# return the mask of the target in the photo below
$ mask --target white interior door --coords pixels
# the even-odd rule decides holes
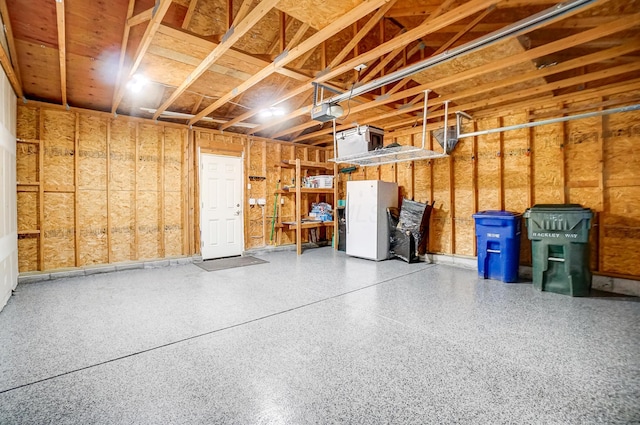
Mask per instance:
[[[203,259],[210,259],[241,255],[243,247],[242,178],[242,158],[205,154],[201,154],[200,172],[201,182],[200,188],[201,210],[201,251]]]

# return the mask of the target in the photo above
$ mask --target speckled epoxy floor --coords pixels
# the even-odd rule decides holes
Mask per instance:
[[[393,260],[378,263],[349,257],[328,248],[307,250],[300,258],[290,251],[259,254],[270,263],[209,273],[193,265],[130,271],[20,285],[0,316],[0,424],[347,424],[534,423],[549,424],[640,423],[640,304],[636,298],[607,296],[580,298],[538,292],[529,284],[509,284],[476,278],[476,271],[424,263],[410,264]]]

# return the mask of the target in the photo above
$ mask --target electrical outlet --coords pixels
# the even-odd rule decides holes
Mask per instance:
[[[256,199],[254,198],[249,198],[249,205],[252,206],[256,205]]]
[[[283,206],[285,202],[284,198],[283,197],[282,199],[281,197],[280,202]]]
[[[258,198],[257,200],[257,204],[261,206],[264,206],[266,203],[266,199],[264,198]]]

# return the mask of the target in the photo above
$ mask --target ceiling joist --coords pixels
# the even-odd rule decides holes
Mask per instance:
[[[152,40],[172,2],[172,0],[158,0],[153,17],[150,20],[134,56],[134,58],[126,76],[126,81],[134,75],[138,68],[151,43]],[[112,113],[115,113],[124,95],[124,91],[126,87],[126,83],[124,77],[117,82],[117,84],[112,105]],[[122,71],[123,77],[125,75]]]
[[[600,38],[621,31],[634,27],[640,18],[640,13],[619,19],[602,26],[576,34],[507,58],[498,63],[490,63],[474,68],[422,85],[400,92],[394,95],[381,97],[369,103],[353,107],[351,113],[355,114],[385,104],[400,101],[408,97],[419,95],[427,89],[434,90],[466,80],[476,78],[484,74],[495,72],[501,69],[521,63],[534,60],[544,56]],[[312,128],[314,123],[307,123],[292,129],[291,132],[299,131],[301,127]],[[272,136],[279,137],[286,136],[286,132],[281,132]],[[306,135],[301,137],[311,138],[312,136]]]
[[[279,58],[270,65],[262,69],[251,78],[240,85],[203,110],[195,117],[189,121],[190,126],[195,123],[205,116],[219,108],[228,101],[252,87],[256,84],[275,72],[277,68],[285,66],[304,54],[310,49],[315,47],[329,38],[334,34],[350,25],[375,10],[380,6],[386,3],[389,0],[371,0],[361,4],[344,15],[334,21]]]
[[[216,46],[213,50],[187,77],[169,97],[157,110],[153,118],[156,119],[182,94],[213,64],[229,49],[277,4],[279,0],[263,0],[260,4],[244,17],[242,16],[247,9],[246,4],[251,4],[251,0],[245,0],[236,19],[241,19],[236,25],[234,24],[224,37],[222,42]]]
[[[56,0],[56,16],[57,24],[58,44],[60,75],[61,97],[62,105],[68,105],[67,99],[66,60],[66,44],[65,21],[65,5],[64,0]]]

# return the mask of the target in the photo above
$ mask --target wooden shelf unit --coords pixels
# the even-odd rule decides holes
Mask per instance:
[[[283,230],[296,230],[296,251],[299,256],[302,252],[302,229],[328,228],[332,230],[333,237],[337,237],[337,221],[313,222],[303,222],[303,216],[302,207],[309,204],[308,197],[311,195],[315,195],[319,198],[321,194],[332,198],[330,202],[334,215],[336,212],[338,193],[336,177],[337,173],[337,165],[296,159],[297,160],[282,160],[282,167],[295,167],[295,182],[297,186],[302,182],[303,170],[326,171],[330,171],[334,177],[333,188],[301,188],[299,187],[277,190],[276,193],[283,196],[295,195],[295,223],[285,223],[278,219],[277,227],[279,232]]]

